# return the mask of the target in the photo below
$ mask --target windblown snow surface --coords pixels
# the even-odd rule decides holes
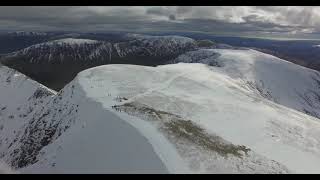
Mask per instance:
[[[201,63],[210,65],[216,71],[229,76],[239,84],[261,96],[280,104],[316,117],[320,118],[320,72],[306,68],[283,60],[276,57],[253,50],[209,49],[201,49],[201,50],[189,52],[180,56],[173,61],[176,63],[180,62],[191,63]]]
[[[3,160],[21,173],[320,173],[320,123],[318,118],[300,112],[304,102],[292,92],[303,93],[307,90],[317,91],[317,73],[313,71],[252,50],[215,50],[197,51],[204,56],[197,55],[198,61],[211,57],[212,66],[196,63],[182,63],[151,67],[131,65],[105,65],[83,71],[69,84],[57,94],[52,95],[46,104],[34,113],[32,118],[24,118],[27,124],[20,128],[25,131],[16,136],[16,140],[11,147],[0,145]],[[188,62],[191,55],[187,52],[183,59]],[[182,61],[182,56],[175,61]]]

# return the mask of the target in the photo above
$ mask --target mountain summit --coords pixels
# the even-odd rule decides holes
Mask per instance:
[[[207,62],[211,65],[195,63],[182,63],[152,67],[133,65],[106,65],[93,68],[80,72],[75,79],[58,92],[53,91],[6,67],[1,67],[1,102],[11,102],[1,104],[1,139],[0,153],[3,160],[17,170],[24,173],[316,173],[320,171],[319,146],[320,122],[316,114],[307,115],[301,108],[316,112],[316,99],[303,99],[298,93],[307,94],[311,90],[316,92],[318,72],[314,71],[253,50],[207,49],[186,53],[177,57],[175,61]],[[5,100],[11,97],[13,92],[22,96],[10,101]],[[288,96],[296,98],[285,101]]]

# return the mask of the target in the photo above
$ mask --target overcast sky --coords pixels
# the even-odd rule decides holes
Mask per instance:
[[[21,30],[26,31],[52,31],[56,30],[93,31],[123,30],[138,31],[200,31],[221,34],[237,35],[270,36],[287,36],[299,38],[308,37],[320,38],[320,7],[304,7],[282,6],[278,7],[230,6],[225,7],[217,6],[208,6],[204,7],[198,6],[176,7],[172,6],[168,7],[139,6],[129,7],[120,6],[96,7],[92,6],[88,7],[83,6],[81,7],[65,7],[61,6],[57,7],[16,7],[2,7],[0,9],[0,30],[11,31]]]

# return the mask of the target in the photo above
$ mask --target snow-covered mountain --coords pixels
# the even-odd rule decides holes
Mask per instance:
[[[204,40],[200,41],[178,36],[148,36],[128,33],[126,41],[116,43],[90,39],[66,38],[45,42],[5,55],[4,63],[40,81],[60,88],[67,84],[64,88],[56,92],[18,72],[5,66],[0,66],[0,166],[4,162],[20,173],[320,173],[320,73],[252,49],[239,48]],[[168,62],[172,64],[153,67],[134,65],[119,65],[126,63],[154,66]],[[98,65],[102,66],[80,71]],[[102,64],[119,63],[111,65]]]
[[[12,103],[5,103],[6,108],[2,111],[0,125],[4,126],[0,137],[3,142],[0,146],[1,159],[21,173],[320,173],[320,120],[302,112],[293,105],[301,100],[289,90],[294,88],[302,93],[309,88],[315,88],[317,81],[312,78],[318,73],[253,50],[207,49],[181,55],[175,61],[198,62],[211,64],[211,66],[197,63],[182,63],[152,67],[132,65],[105,65],[83,71],[69,84],[57,93],[48,89],[18,73],[5,67],[1,68],[0,95],[1,102],[16,102]],[[33,110],[20,120],[19,112],[29,108],[32,104]],[[39,86],[43,96],[35,95]],[[9,99],[13,94],[21,96]],[[298,85],[290,86],[294,82]],[[14,119],[9,115],[14,114]]]
[[[48,36],[48,33],[43,32],[39,32],[25,31],[16,31],[14,32],[8,32],[9,35],[20,36]]]
[[[261,52],[253,50],[245,50],[203,49],[201,50],[188,52],[180,56],[172,62],[176,63],[180,62],[191,63],[202,63],[210,65],[215,69],[231,77],[236,83],[261,96],[280,104],[288,107],[311,115],[320,118],[320,73],[317,71],[309,69]]]
[[[84,61],[89,60],[93,61],[97,59],[104,61],[110,61],[112,58],[130,56],[128,55],[137,56],[150,56],[148,57],[157,56],[155,57],[161,56],[165,57],[177,55],[196,48],[196,43],[193,39],[177,36],[137,36],[136,39],[126,42],[114,43],[112,44],[107,42],[87,39],[82,39],[68,38],[51,41],[34,45],[16,52],[8,54],[8,58],[18,58],[22,57],[28,59],[32,63],[43,63],[53,61],[58,61],[62,62],[66,60],[80,60]]]
[[[77,73],[85,69],[105,64],[133,64],[153,66],[159,64],[163,64],[167,61],[175,58],[179,55],[191,50],[194,50],[198,47],[196,41],[189,38],[177,36],[139,36],[129,41],[113,43],[102,41],[86,39],[66,38],[33,45],[23,49],[6,55],[1,58],[2,63],[25,74],[49,87],[58,90],[73,79]]]
[[[196,41],[190,38],[179,36],[157,36],[139,35],[137,34],[133,36],[135,39],[131,41],[122,43],[115,43],[114,46],[117,52],[120,57],[127,56],[128,54],[132,54],[135,56],[146,55],[151,56],[164,57],[168,58],[196,48],[197,46]]]
[[[28,62],[34,64],[43,64],[52,62],[53,63],[57,63],[70,60],[76,61],[83,61],[93,59],[97,54],[101,55],[100,58],[104,57],[109,57],[111,50],[110,51],[111,45],[107,43],[101,42],[95,40],[83,39],[66,38],[64,39],[60,39],[34,45],[23,49],[19,51],[8,54],[6,58],[19,58],[27,59]]]

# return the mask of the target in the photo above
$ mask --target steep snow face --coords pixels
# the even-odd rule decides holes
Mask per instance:
[[[18,172],[27,173],[168,173],[167,169],[153,149],[148,141],[140,132],[120,118],[114,113],[102,107],[100,103],[94,101],[87,96],[76,81],[74,84],[66,87],[61,95],[62,99],[57,101],[56,108],[62,107],[59,103],[67,104],[66,109],[61,109],[60,113],[65,113],[64,118],[52,111],[46,118],[50,123],[50,119],[55,120],[56,127],[48,124],[47,128],[54,127],[59,131],[50,137],[50,143],[38,152],[37,161],[22,167]],[[68,107],[73,104],[75,109],[70,113]],[[46,131],[40,125],[41,131]],[[44,135],[36,137],[41,139]],[[70,121],[68,117],[73,117]],[[53,104],[48,106],[55,106]],[[39,140],[38,142],[34,144],[39,144]]]
[[[145,137],[140,134],[137,130],[112,113],[101,107],[100,104],[89,99],[76,82],[71,83],[64,89],[57,93],[29,79],[25,76],[3,65],[0,69],[0,160],[0,173],[15,173],[5,166],[2,161],[23,173],[44,173],[48,172],[55,173],[168,173],[167,169],[154,151],[152,147]],[[69,156],[71,152],[74,156]],[[46,149],[50,150],[48,153]]]
[[[8,149],[14,144],[15,138],[19,134],[23,133],[24,127],[28,122],[28,119],[32,117],[37,108],[43,106],[54,96],[55,92],[32,80],[20,73],[4,66],[1,66],[0,69],[0,131],[0,160],[8,153]]]
[[[202,63],[211,65],[213,71],[217,71],[227,75],[232,78],[235,82],[244,87],[249,91],[253,91],[261,96],[280,104],[314,116],[320,118],[320,73],[316,71],[285,61],[276,57],[253,50],[244,50],[202,49],[204,50],[193,51],[182,55],[172,62]]]

